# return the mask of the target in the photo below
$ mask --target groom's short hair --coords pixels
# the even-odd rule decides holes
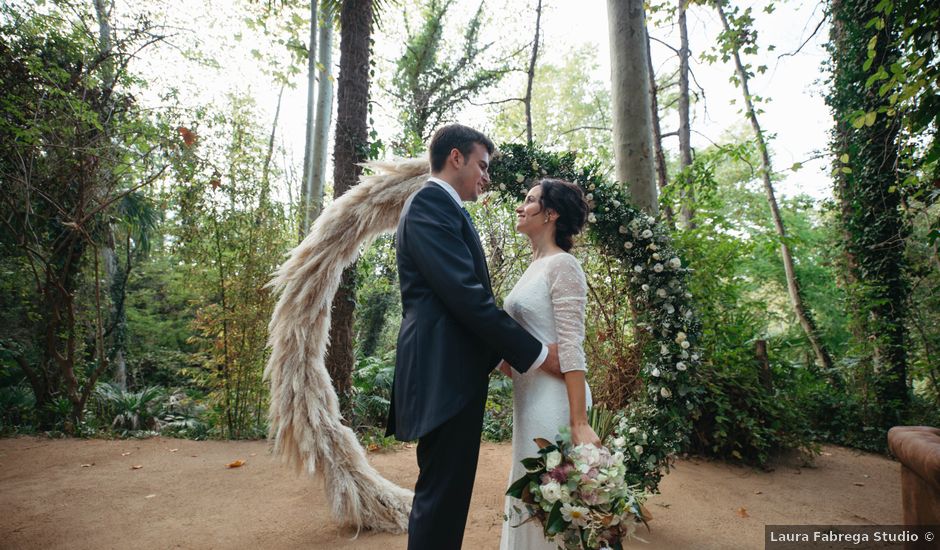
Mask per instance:
[[[429,153],[432,172],[439,172],[444,166],[448,157],[453,149],[459,150],[462,155],[467,156],[471,153],[475,144],[483,145],[491,156],[495,152],[495,147],[493,143],[485,134],[467,126],[459,124],[451,124],[439,128],[432,137],[429,147]]]

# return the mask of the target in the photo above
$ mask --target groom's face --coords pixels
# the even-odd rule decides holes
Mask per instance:
[[[455,189],[463,201],[475,201],[484,192],[490,181],[488,172],[490,157],[485,145],[476,143],[470,153],[466,156],[461,155],[457,149],[453,150],[461,158],[456,162],[457,176]]]

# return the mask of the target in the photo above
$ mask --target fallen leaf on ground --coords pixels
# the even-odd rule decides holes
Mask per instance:
[[[86,464],[81,464],[81,467],[84,468],[90,467],[94,465],[93,463],[84,463]]]
[[[754,494],[758,495],[762,494],[762,491],[758,490],[754,492],[756,493]]]
[[[749,515],[747,511],[744,507],[740,507],[736,512],[740,517],[745,518],[749,517]]]
[[[227,464],[228,469],[229,468],[236,468],[240,467],[245,464],[244,460],[239,459]]]
[[[145,497],[147,499],[153,498],[157,496],[156,494],[150,494]]]
[[[822,452],[821,454],[824,456],[832,456],[832,453],[828,452]]]
[[[121,456],[127,456],[131,454],[131,452],[129,451],[127,452],[125,452],[121,453]]]
[[[858,482],[854,482],[854,485],[857,486],[861,487],[864,486],[864,483]]]
[[[257,453],[251,453],[250,456],[252,457],[256,456]]]
[[[143,465],[132,465],[131,468],[132,470],[136,470],[144,468],[143,467]]]
[[[179,449],[177,448],[172,448],[174,449],[169,449],[169,453],[170,451],[171,453],[179,451]]]
[[[375,452],[379,450],[380,448],[378,444],[374,443],[370,443],[367,447],[368,452]]]

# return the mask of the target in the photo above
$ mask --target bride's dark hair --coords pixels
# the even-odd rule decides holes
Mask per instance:
[[[564,180],[545,178],[538,182],[541,188],[541,197],[539,201],[542,208],[554,210],[559,216],[556,222],[556,233],[555,238],[556,244],[566,252],[570,251],[573,246],[573,237],[581,232],[587,220],[589,210],[589,206],[581,189],[578,185]]]

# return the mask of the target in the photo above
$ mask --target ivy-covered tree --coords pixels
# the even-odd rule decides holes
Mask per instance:
[[[889,67],[897,62],[898,53],[894,47],[898,30],[893,19],[882,20],[875,35],[871,36],[869,22],[879,19],[878,0],[833,0],[830,7],[832,20],[829,48],[832,57],[830,91],[826,99],[835,119],[831,149],[836,162],[833,174],[843,236],[844,268],[858,353],[862,359],[860,376],[874,381],[874,392],[881,409],[882,422],[887,426],[898,423],[903,416],[909,400],[907,385],[907,335],[905,320],[908,289],[905,273],[904,249],[909,230],[902,216],[897,167],[898,161],[899,118],[887,115],[889,100],[872,85],[878,80],[869,77],[868,67]]]

